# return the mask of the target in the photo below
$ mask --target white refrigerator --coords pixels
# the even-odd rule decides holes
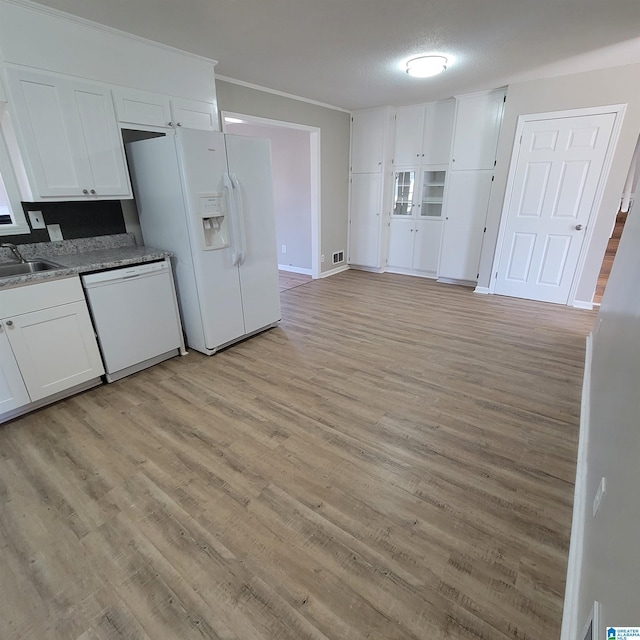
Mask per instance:
[[[180,129],[173,135],[127,143],[127,153],[144,242],[149,246],[172,251],[174,255],[176,289],[188,346],[208,355],[243,338],[273,326],[281,319],[271,167],[270,144],[268,140],[196,130]]]

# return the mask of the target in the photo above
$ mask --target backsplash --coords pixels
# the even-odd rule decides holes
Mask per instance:
[[[105,235],[126,233],[125,224],[120,201],[96,201],[92,202],[23,202],[22,206],[28,223],[27,211],[32,210],[41,211],[46,224],[56,224],[60,225],[64,239],[74,239]],[[0,242],[10,242],[16,244],[22,244],[40,242],[46,242],[50,240],[47,229],[37,229],[28,234],[12,235],[0,235]]]

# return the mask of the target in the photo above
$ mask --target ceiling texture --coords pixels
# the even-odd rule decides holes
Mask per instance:
[[[514,81],[640,61],[640,0],[103,0],[40,0],[41,4],[219,61],[216,74],[348,109],[387,105],[398,106],[438,100],[457,94],[499,87]],[[432,79],[410,78],[403,70],[403,63],[412,56],[431,53],[444,55],[452,59],[446,72]]]

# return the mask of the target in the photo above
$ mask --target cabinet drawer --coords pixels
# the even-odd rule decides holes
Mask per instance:
[[[84,296],[79,276],[73,276],[68,278],[30,284],[0,291],[0,316],[6,318],[78,301],[84,301]]]

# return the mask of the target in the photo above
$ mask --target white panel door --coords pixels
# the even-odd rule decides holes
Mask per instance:
[[[413,253],[415,230],[415,221],[411,219],[406,220],[393,218],[390,222],[388,265],[392,267],[407,269],[411,269]]]
[[[24,150],[33,178],[38,197],[75,197],[83,195],[83,189],[90,190],[88,167],[78,165],[78,154],[72,132],[73,124],[70,118],[67,95],[57,79],[45,74],[9,68],[7,73],[13,106],[12,115],[16,118],[24,144]]]
[[[117,124],[110,90],[84,83],[69,83],[69,93],[79,125],[77,129],[79,153],[85,150],[86,156],[77,158],[79,166],[86,166],[90,173],[90,194],[98,198],[112,196],[131,196],[131,191],[122,142]]]
[[[478,268],[488,205],[491,189],[493,172],[489,171],[451,171],[447,178],[448,183],[444,207],[445,219],[438,277],[442,278],[472,282],[477,280]]]
[[[442,235],[443,224],[442,220],[428,220],[420,219],[415,222],[413,261],[411,267],[416,270],[436,275],[438,268]]]
[[[504,102],[504,94],[501,90],[489,93],[457,98],[457,104],[453,145],[451,170],[491,170],[494,166]]]
[[[30,399],[8,339],[4,325],[0,320],[0,415],[12,411],[29,403]]]
[[[450,159],[455,113],[455,100],[447,100],[426,104],[425,109],[422,149],[423,149],[421,160],[422,164],[439,164],[448,165]]]
[[[353,174],[351,186],[349,243],[349,263],[361,266],[380,268],[379,259],[381,202],[382,174],[369,173],[371,174]]]
[[[426,110],[423,105],[418,106],[404,107],[397,109],[396,116],[395,141],[394,162],[396,166],[411,165],[415,165],[420,163],[423,153],[422,147],[424,115]]]
[[[271,167],[270,140],[237,135],[225,135],[229,172],[234,186],[238,214],[244,233],[242,259],[239,268],[245,329],[246,333],[251,333],[281,320],[277,250]]]
[[[382,172],[383,168],[386,127],[388,113],[386,109],[378,109],[380,110],[362,111],[354,113],[352,117],[351,146],[351,169],[353,173],[373,173]]]
[[[505,295],[566,304],[585,237],[585,229],[589,221],[595,194],[601,178],[603,166],[615,119],[615,114],[597,115],[534,121],[525,123],[521,140],[514,152],[518,154],[497,275],[495,292]]]
[[[4,321],[11,347],[19,366],[23,378],[32,401],[36,401],[103,375],[104,370],[86,303],[82,301],[17,316]]]

